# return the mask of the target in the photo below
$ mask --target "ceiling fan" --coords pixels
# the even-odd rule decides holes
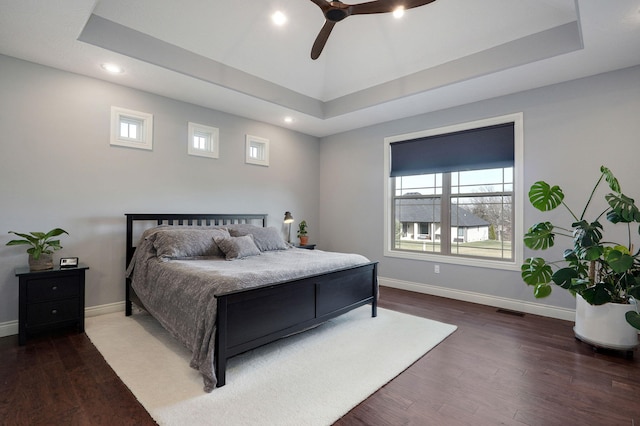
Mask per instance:
[[[326,0],[310,0],[320,7],[326,19],[325,23],[321,29],[313,45],[311,52],[311,58],[314,60],[319,57],[335,24],[351,15],[368,14],[387,13],[392,12],[400,7],[405,9],[409,9],[429,4],[436,0],[378,0],[357,4],[345,4],[339,0],[335,0],[330,2]]]

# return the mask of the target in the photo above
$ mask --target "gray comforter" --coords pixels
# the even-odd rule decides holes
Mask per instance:
[[[194,260],[169,260],[156,257],[152,243],[142,240],[127,271],[127,276],[132,279],[132,286],[150,313],[177,339],[192,351],[190,366],[203,374],[205,391],[210,392],[215,388],[214,357],[216,321],[216,294],[274,283],[351,266],[369,263],[368,259],[360,255],[291,248],[287,250],[269,251],[240,260],[228,261],[221,257],[211,257]]]

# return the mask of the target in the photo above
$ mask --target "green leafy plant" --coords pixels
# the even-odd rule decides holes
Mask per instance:
[[[299,237],[308,235],[307,234],[307,224],[305,220],[303,220],[299,223],[298,228],[297,236]]]
[[[40,258],[41,254],[51,254],[55,251],[63,248],[60,244],[60,239],[53,239],[62,234],[68,234],[66,231],[60,228],[55,228],[46,233],[40,232],[21,233],[10,231],[8,232],[24,238],[9,241],[6,246],[27,245],[32,246],[26,250],[36,260]]]
[[[536,209],[545,212],[563,206],[572,217],[571,227],[561,227],[548,222],[535,223],[524,236],[524,246],[534,250],[545,250],[554,246],[556,236],[567,237],[573,241],[573,246],[564,250],[563,259],[549,262],[541,257],[527,258],[521,268],[521,275],[524,282],[532,287],[535,298],[547,297],[552,291],[552,283],[572,293],[581,295],[588,304],[599,305],[611,302],[616,303],[629,303],[631,299],[640,300],[640,267],[639,252],[633,253],[632,235],[632,224],[636,224],[633,231],[640,233],[640,211],[633,200],[622,193],[619,182],[608,168],[601,166],[600,175],[579,217],[564,203],[564,194],[560,186],[552,186],[542,180],[533,184],[529,192],[529,200]],[[600,221],[604,216],[611,224],[627,224],[628,241],[626,245],[602,240],[604,229]],[[604,196],[608,207],[592,221],[586,221],[585,216],[598,187],[605,180],[611,191]],[[628,311],[626,315],[627,322],[640,331],[640,314],[636,311]]]

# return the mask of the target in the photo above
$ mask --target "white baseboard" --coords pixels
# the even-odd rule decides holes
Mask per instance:
[[[0,337],[4,337],[12,335],[18,334],[18,321],[16,320],[14,321],[10,321],[2,323],[0,323]]]
[[[122,302],[118,302],[102,305],[90,307],[85,309],[85,317],[90,317],[102,315],[117,312],[124,312],[125,308],[125,301],[120,301]]]
[[[125,308],[125,301],[119,302],[85,308],[85,317],[90,317],[116,312],[124,312]],[[2,323],[0,323],[0,337],[4,337],[18,334],[18,322],[19,321],[15,320]]]
[[[426,284],[404,281],[390,278],[378,277],[379,285],[426,294],[485,305],[521,312],[565,320],[573,322],[575,319],[575,309],[562,308],[543,304],[527,302],[518,300],[505,298],[467,291],[445,288]]]

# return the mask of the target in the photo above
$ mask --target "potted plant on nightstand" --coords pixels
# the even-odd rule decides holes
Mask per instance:
[[[579,217],[564,203],[564,194],[561,188],[542,181],[534,183],[529,192],[529,200],[534,207],[542,211],[550,211],[561,205],[570,213],[570,226],[560,227],[547,222],[541,222],[532,226],[524,236],[525,247],[536,250],[544,250],[553,247],[556,235],[572,238],[573,246],[564,250],[563,260],[548,262],[540,257],[527,258],[521,268],[523,281],[532,286],[535,298],[543,298],[551,293],[553,283],[577,296],[575,334],[577,338],[595,346],[630,351],[638,345],[638,332],[640,324],[637,302],[640,297],[640,265],[639,252],[634,253],[632,235],[637,239],[639,231],[640,212],[633,200],[622,193],[619,182],[608,168],[601,166],[600,175]],[[607,206],[592,222],[586,221],[585,216],[598,187],[604,179],[611,191],[604,196]],[[625,245],[603,239],[604,227],[599,221],[604,217],[612,224],[626,224],[628,240]],[[558,267],[557,263],[562,263],[564,267]]]
[[[54,238],[62,234],[69,234],[61,228],[55,228],[46,233],[40,232],[21,233],[8,231],[23,238],[9,241],[6,246],[23,245],[27,245],[32,246],[26,250],[29,255],[29,268],[34,271],[53,269],[52,253],[57,250],[61,249],[60,240]]]
[[[306,221],[304,220],[303,220],[299,223],[297,235],[300,241],[300,245],[303,246],[308,244],[307,225]]]

